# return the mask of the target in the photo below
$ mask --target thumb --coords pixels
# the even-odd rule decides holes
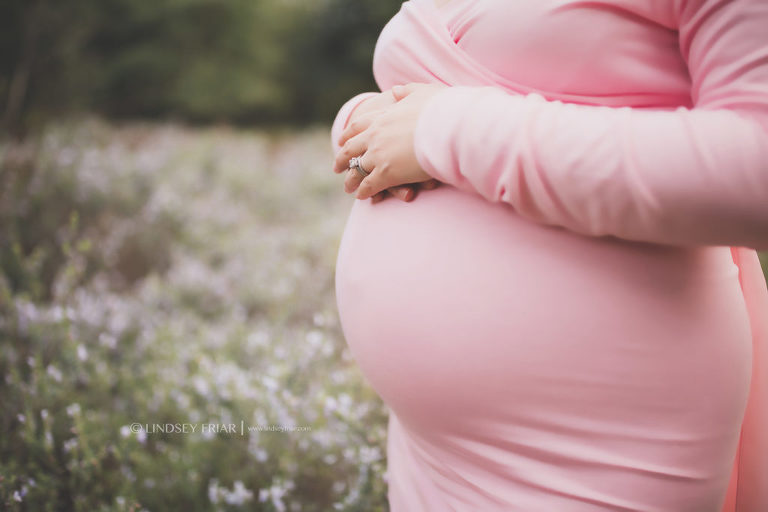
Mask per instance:
[[[395,101],[399,101],[415,91],[416,87],[416,84],[411,83],[404,85],[396,85],[392,87],[392,93],[395,99]]]

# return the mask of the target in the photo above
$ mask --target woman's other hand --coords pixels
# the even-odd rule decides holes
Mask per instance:
[[[414,199],[420,190],[431,190],[439,186],[440,182],[435,179],[431,179],[420,183],[416,183],[408,185],[402,185],[388,188],[375,194],[371,197],[371,201],[375,203],[379,202],[387,197],[391,194],[407,202],[408,202]],[[402,189],[406,191],[402,196],[398,196],[393,193],[394,190],[396,192]],[[409,192],[411,190],[414,192]]]
[[[375,196],[385,190],[406,184],[436,181],[421,168],[416,158],[413,146],[413,137],[419,115],[426,104],[433,95],[444,89],[445,85],[412,83],[405,86],[396,86],[389,92],[394,103],[379,110],[367,110],[349,124],[341,134],[340,141],[342,148],[337,157],[335,165],[336,169],[346,168],[348,160],[354,156],[362,155],[362,166],[371,173],[364,178],[356,171],[348,173],[345,183],[345,192],[350,193],[357,191],[356,198],[363,199]]]

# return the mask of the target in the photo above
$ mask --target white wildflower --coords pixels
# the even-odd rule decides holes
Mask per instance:
[[[210,387],[207,381],[200,375],[196,375],[193,379],[193,385],[198,394],[202,395],[201,396],[210,398]]]
[[[223,491],[225,502],[230,505],[241,505],[253,498],[253,492],[249,490],[244,486],[243,482],[238,480],[239,481],[234,482],[233,490],[229,491],[225,489]]]
[[[278,484],[273,484],[269,489],[269,495],[271,499],[272,504],[278,512],[285,512],[285,505],[282,498],[287,493],[287,489],[283,487]]]
[[[49,313],[51,318],[55,322],[59,322],[63,320],[65,315],[64,314],[64,309],[60,305],[56,305],[50,309]]]
[[[265,462],[268,458],[268,452],[262,448],[258,448],[255,453],[255,457],[257,461],[261,462]]]
[[[81,406],[77,403],[73,403],[66,407],[66,412],[70,417],[74,417],[75,415],[79,415],[81,411]]]
[[[317,330],[312,330],[307,333],[305,338],[307,342],[311,347],[315,348],[319,347],[323,340],[323,336],[321,332]]]
[[[216,479],[212,479],[209,483],[208,490],[208,495],[209,501],[213,504],[219,504],[219,491],[218,482]]]
[[[338,398],[339,407],[343,414],[348,414],[350,410],[352,404],[352,400],[351,396],[347,393],[341,393]]]
[[[71,438],[63,443],[63,448],[65,452],[69,452],[73,450],[77,447],[78,441],[77,443],[77,438]]]
[[[117,344],[117,338],[114,334],[106,332],[102,332],[104,333],[99,334],[99,343],[103,346],[107,348],[112,349],[116,348]]]
[[[338,402],[335,397],[331,396],[325,397],[324,406],[324,410],[326,415],[327,415],[338,410]]]
[[[49,365],[46,369],[46,373],[57,382],[61,382],[63,376],[60,370],[58,370],[55,366],[51,365]]]
[[[381,459],[381,453],[378,447],[364,446],[360,448],[359,459],[361,463],[365,465],[369,465]]]
[[[247,340],[249,347],[267,347],[269,340],[269,336],[266,330],[258,330],[248,335]]]
[[[262,382],[264,385],[268,390],[273,392],[277,390],[279,386],[277,381],[273,378],[269,376],[265,375],[266,376],[262,376]]]

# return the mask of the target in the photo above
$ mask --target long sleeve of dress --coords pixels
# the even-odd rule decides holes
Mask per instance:
[[[675,245],[729,245],[768,249],[768,30],[768,3],[764,0],[670,0],[678,26],[680,49],[689,69],[693,107],[671,110],[603,107],[547,100],[537,94],[511,95],[496,87],[450,86],[429,101],[419,118],[414,138],[416,157],[426,172],[441,181],[479,193],[488,200],[507,202],[521,215],[541,223],[555,225],[590,236],[612,236],[632,240]]]
[[[374,96],[379,93],[373,92],[363,92],[351,98],[342,105],[337,114],[332,124],[331,133],[331,142],[335,156],[340,151],[341,147],[338,142],[342,132],[346,127],[351,116],[354,111],[362,102],[370,97]]]

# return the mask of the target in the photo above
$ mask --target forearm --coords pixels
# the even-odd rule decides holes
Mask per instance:
[[[520,214],[536,222],[555,225],[590,236],[610,235],[627,239],[676,245],[740,245],[768,249],[768,133],[760,123],[729,110],[683,109],[660,111],[578,105],[547,101],[537,95],[513,96],[491,87],[454,87],[432,99],[420,116],[414,140],[417,158],[426,172],[441,181],[479,193],[488,200],[508,202]]]
[[[519,213],[537,222],[557,225],[591,236],[609,235],[634,240],[677,245],[739,245],[768,249],[768,41],[764,35],[768,20],[768,2],[761,0],[678,0],[665,4],[669,24],[677,29],[679,52],[687,67],[692,108],[660,109],[615,108],[545,100],[541,95],[510,95],[494,87],[455,87],[433,98],[421,114],[414,138],[417,157],[426,171],[437,178],[478,193],[492,201],[506,201]]]

